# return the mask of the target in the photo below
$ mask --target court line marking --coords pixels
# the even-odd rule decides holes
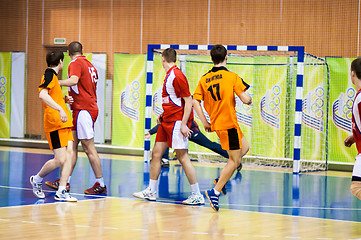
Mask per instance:
[[[248,207],[253,207],[257,208],[262,207],[266,208],[295,209],[302,209],[325,210],[334,210],[355,211],[361,211],[361,209],[353,208],[330,208],[308,207],[303,207],[281,206],[272,206],[252,205],[230,204],[220,204],[220,206],[225,206]],[[228,208],[230,210],[242,211],[262,213],[269,214],[273,214],[285,216],[299,217],[303,217],[317,219],[324,219],[338,221],[356,222],[359,223],[359,221],[345,220],[334,219],[324,218],[318,218],[305,216],[301,216],[284,214],[264,212],[247,210],[236,209],[232,209]],[[124,197],[105,196],[93,195],[90,196],[94,199],[89,199],[79,200],[81,201],[85,201],[101,199],[108,198],[123,199],[136,200],[136,199]],[[0,185],[0,188],[5,188],[23,190],[27,190],[32,191],[32,188],[12,187],[8,186]],[[31,204],[27,205],[12,206],[4,207],[0,207],[0,209],[3,208],[10,208],[28,206],[32,206],[35,204]],[[158,200],[157,203],[174,204],[178,204],[174,202],[163,201],[165,200]],[[86,197],[87,195],[89,198],[89,195],[82,194],[76,193],[70,193],[73,195]],[[56,191],[47,190],[43,190],[44,192],[55,193]],[[62,203],[62,201],[58,201],[60,202],[44,203],[45,204],[51,204]],[[201,207],[203,206],[198,206]]]

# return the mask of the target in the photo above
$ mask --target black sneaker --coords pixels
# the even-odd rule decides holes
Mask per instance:
[[[242,168],[242,163],[239,163],[241,164],[237,167],[237,171],[240,172]]]
[[[169,160],[164,158],[162,158],[161,161],[161,167],[165,168],[169,168]]]

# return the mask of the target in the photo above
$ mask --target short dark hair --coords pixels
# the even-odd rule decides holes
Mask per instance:
[[[47,53],[46,58],[46,60],[48,67],[57,67],[60,62],[61,59],[63,62],[64,56],[63,52],[56,50],[55,51],[51,51]]]
[[[177,55],[176,51],[172,48],[169,48],[165,49],[162,53],[162,58],[163,56],[166,61],[166,62],[171,63],[173,62],[174,64],[176,61]]]
[[[210,53],[212,61],[214,64],[218,64],[224,61],[227,54],[227,52],[226,48],[222,45],[217,44],[219,45],[214,45],[211,50]]]
[[[82,45],[81,43],[77,41],[72,41],[74,42],[71,42],[68,46],[69,55],[71,56],[77,54],[81,54],[81,55],[83,54],[82,49],[83,51]]]
[[[356,59],[352,61],[351,66],[351,71],[354,71],[355,72],[358,79],[361,79],[361,57],[360,57],[356,58]]]

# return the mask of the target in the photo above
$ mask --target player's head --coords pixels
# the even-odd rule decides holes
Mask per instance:
[[[219,64],[225,61],[227,55],[227,51],[225,47],[222,45],[217,44],[219,45],[214,45],[211,50],[210,53],[212,61],[215,65]]]
[[[360,57],[356,58],[356,59],[352,61],[351,66],[351,78],[357,77],[357,78],[361,80],[361,57]]]
[[[55,50],[56,51],[51,51],[47,53],[46,58],[47,66],[50,67],[57,67],[58,65],[63,63],[64,56],[63,52]]]
[[[175,63],[176,61],[177,55],[176,51],[172,48],[169,48],[165,49],[162,53],[162,58],[163,58],[165,62],[170,63]]]
[[[74,41],[72,42],[68,45],[68,50],[69,56],[80,55],[82,55],[83,54],[82,49],[83,51],[82,44],[80,42]]]

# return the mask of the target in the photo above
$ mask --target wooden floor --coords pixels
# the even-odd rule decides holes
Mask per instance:
[[[104,198],[93,200],[87,200],[76,203],[56,203],[0,208],[0,239],[125,239],[152,239],[156,240],[163,239],[355,239],[361,237],[361,223],[344,221],[263,213],[224,209],[217,213],[213,212],[210,208],[200,207],[194,207],[164,203],[138,201],[138,200],[115,198]]]
[[[33,196],[29,182],[29,177],[36,172],[50,156],[49,151],[0,147],[0,239],[130,239],[187,239],[345,239],[361,239],[361,202],[349,193],[350,173],[328,172],[296,176],[290,173],[245,169],[239,174],[234,175],[227,186],[228,195],[220,197],[220,210],[217,214],[210,208],[207,200],[205,206],[184,206],[179,203],[189,195],[189,185],[181,169],[174,161],[168,169],[162,169],[157,202],[142,201],[131,197],[131,193],[143,189],[148,183],[149,173],[145,172],[141,159],[128,156],[110,155],[101,155],[104,175],[108,190],[108,196],[88,197],[81,192],[94,182],[94,178],[88,161],[82,153],[73,174],[71,184],[72,193],[80,200],[76,203],[53,202],[54,191],[45,188],[46,200],[39,200]],[[220,172],[221,167],[195,163],[201,190],[205,190],[212,187],[212,181]],[[45,180],[57,178],[60,172],[53,172]]]

